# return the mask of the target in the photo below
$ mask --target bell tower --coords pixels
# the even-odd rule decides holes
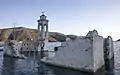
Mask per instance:
[[[47,18],[44,14],[44,12],[42,12],[42,15],[41,15],[39,20],[37,20],[38,24],[38,42],[39,46],[38,47],[38,51],[43,51],[44,49],[45,43],[49,42],[48,41],[48,23],[49,21],[45,18]]]

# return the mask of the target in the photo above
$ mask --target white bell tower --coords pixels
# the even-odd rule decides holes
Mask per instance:
[[[50,21],[47,20],[45,14],[44,16],[44,12],[42,12],[42,15],[41,15],[39,20],[37,20],[38,22],[38,42],[39,46],[38,47],[38,51],[43,51],[45,46],[48,41],[48,32],[49,34],[48,29],[48,22]]]

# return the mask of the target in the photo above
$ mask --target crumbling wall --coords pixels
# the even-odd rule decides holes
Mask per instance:
[[[103,40],[104,40],[103,37],[97,35],[93,35],[93,56],[94,66],[94,70],[98,70],[100,68],[104,65],[104,57],[103,50],[104,52],[103,45],[104,47]]]
[[[92,30],[94,31],[87,32],[89,33],[85,36],[81,38],[82,37],[75,39],[77,40],[71,41],[67,41],[66,44],[65,42],[63,47],[62,45],[59,49],[58,47],[59,50],[56,52],[54,57],[47,61],[47,62],[52,63],[52,64],[66,67],[70,67],[75,69],[79,69],[81,70],[94,72],[98,70],[98,69],[104,65],[103,50],[103,37],[99,36],[96,30]]]
[[[104,40],[102,36],[99,36],[97,31],[95,30],[91,31],[89,31],[87,35],[87,37],[90,37],[92,42],[92,46],[93,54],[92,52],[93,58],[92,56],[93,60],[93,70],[96,71],[97,70],[104,65],[104,57],[103,50],[104,52],[103,45],[104,47],[103,40]]]
[[[23,41],[21,51],[24,51],[22,52],[27,51],[37,51],[37,43],[33,41],[30,39],[25,39],[27,40]]]
[[[66,46],[62,47],[61,46],[57,52],[56,52],[55,56],[51,59],[51,63],[53,63],[57,65],[61,65],[67,67],[71,67],[79,69],[90,70],[92,70],[93,66],[92,61],[93,61],[92,56],[92,45],[90,40],[88,39],[90,38],[83,38],[85,39],[81,39],[71,42],[69,42]]]
[[[84,36],[77,38],[73,41],[68,40],[68,41],[63,43],[61,47],[59,47],[57,52],[56,52],[54,57],[49,59],[50,58],[46,59],[42,59],[42,61],[58,66],[62,66],[64,67],[76,69],[86,71],[95,72],[101,68],[105,63],[106,61],[104,59],[104,55],[107,55],[103,52],[106,51],[111,52],[107,56],[111,58],[115,55],[113,55],[114,51],[113,53],[113,47],[112,38],[110,36],[106,39],[105,40],[107,41],[104,41],[104,38],[101,36],[99,36],[97,31],[95,30],[91,31],[89,31],[87,35],[83,37]],[[106,44],[107,42],[107,46]]]
[[[108,37],[104,39],[104,56],[105,66],[105,70],[109,72],[110,73],[115,71],[111,70],[114,68],[114,52],[113,45],[113,41],[111,36],[108,36]]]

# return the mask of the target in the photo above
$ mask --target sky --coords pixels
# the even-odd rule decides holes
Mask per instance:
[[[14,23],[16,27],[24,27],[37,29],[37,20],[39,19],[39,15],[40,17],[42,11],[44,11],[46,16],[49,21],[49,31],[54,32],[60,32],[66,34],[72,34],[80,36],[85,36],[88,32],[89,31],[95,29],[98,31],[99,35],[100,35],[106,38],[109,35],[113,37],[113,41],[114,40],[120,39],[120,0],[0,0],[0,29],[3,28],[8,28],[13,27],[13,23]]]

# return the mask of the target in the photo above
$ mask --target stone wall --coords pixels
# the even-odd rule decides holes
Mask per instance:
[[[99,36],[97,32],[98,31],[93,30],[95,31],[91,31],[86,35],[88,36],[77,38],[76,39],[76,40],[66,42],[66,44],[65,42],[63,47],[63,45],[57,49],[60,49],[56,52],[54,57],[48,60],[45,60],[45,62],[48,62],[52,64],[66,67],[70,67],[76,69],[78,69],[86,71],[94,72],[98,70],[98,69],[104,65],[103,52],[103,37]]]
[[[104,56],[105,66],[105,70],[109,72],[110,74],[111,72],[113,73],[115,72],[111,70],[114,69],[114,52],[113,45],[113,41],[111,37],[112,36],[108,36],[108,37],[104,39]],[[115,45],[114,44],[114,46],[115,46]]]
[[[69,42],[65,47],[60,47],[58,51],[59,52],[56,52],[55,56],[54,56],[52,60],[51,58],[51,62],[57,64],[71,67],[76,68],[82,68],[88,70],[90,70],[92,67],[93,66],[92,61],[93,61],[92,58],[92,51],[91,46],[92,48],[91,41],[87,38],[85,39],[80,39],[73,42]]]
[[[94,65],[94,70],[96,71],[97,70],[104,65],[104,55],[103,50],[104,52],[103,45],[104,47],[103,40],[104,40],[103,37],[102,37],[98,35],[93,35],[93,59],[94,63],[93,61]]]
[[[104,43],[104,48],[105,58],[108,59],[112,59],[114,56],[113,45],[113,41],[111,37],[112,36],[107,36],[109,37],[105,38]]]
[[[37,51],[37,43],[29,39],[28,39],[24,41],[23,40],[22,46],[22,50],[20,50],[24,52],[25,51]]]

